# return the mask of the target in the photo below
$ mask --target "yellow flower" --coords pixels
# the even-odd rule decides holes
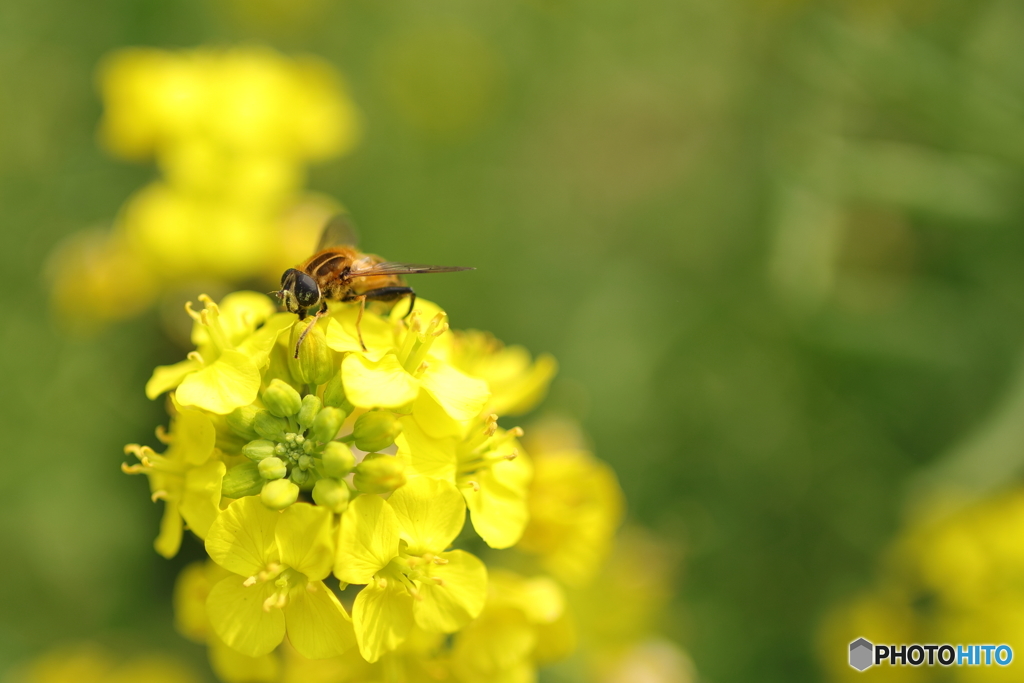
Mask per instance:
[[[487,603],[481,615],[456,636],[452,653],[453,667],[462,679],[468,681],[517,681],[532,680],[538,660],[547,663],[567,656],[575,647],[575,639],[565,609],[565,601],[562,591],[554,581],[546,577],[527,578],[507,571],[494,571],[489,574]]]
[[[212,560],[233,574],[212,587],[207,603],[208,614],[214,631],[228,646],[252,658],[267,654],[279,645],[287,632],[290,642],[304,656],[315,659],[341,655],[354,643],[350,619],[338,600],[322,581],[330,572],[334,553],[331,512],[305,503],[293,505],[283,512],[270,511],[256,497],[244,497],[233,502],[217,517],[206,539],[206,548]]]
[[[497,428],[497,415],[476,420],[465,438],[450,436],[436,438],[429,435],[414,416],[402,417],[403,432],[396,440],[399,446],[399,456],[405,458],[415,473],[455,483],[464,496],[474,528],[489,546],[500,549],[513,546],[520,540],[528,519],[527,497],[533,470],[530,462],[515,439],[523,433],[519,428],[507,431]]]
[[[622,492],[612,469],[585,450],[547,450],[542,440],[531,450],[534,462],[534,475],[529,494],[529,522],[518,547],[527,552],[539,555],[541,565],[551,574],[573,586],[585,585],[600,568],[611,547],[614,534],[622,518],[624,504]]]
[[[431,303],[419,300],[406,326],[396,319],[405,312],[392,311],[392,324],[373,314],[364,314],[360,328],[367,351],[362,350],[355,324],[357,312],[354,306],[343,308],[328,324],[327,343],[330,348],[347,354],[342,363],[342,379],[347,399],[358,408],[403,408],[411,405],[413,414],[423,414],[435,431],[455,433],[462,429],[460,424],[477,417],[489,397],[487,384],[458,370],[446,361],[451,340],[446,314]],[[432,314],[429,323],[421,324],[424,313]]]
[[[455,333],[453,351],[451,355],[453,365],[470,376],[485,380],[490,388],[491,398],[485,408],[486,413],[494,413],[500,416],[526,414],[542,401],[557,370],[557,363],[551,354],[543,354],[532,362],[529,352],[522,346],[505,346],[490,333],[472,330]]]
[[[87,643],[56,649],[46,653],[34,661],[15,670],[5,679],[11,683],[199,683],[199,676],[181,663],[167,657],[153,654],[136,657],[127,661],[119,661],[113,654],[94,644]]]
[[[128,445],[125,452],[135,454],[140,463],[133,465],[122,464],[122,471],[129,474],[144,474],[148,476],[153,500],[165,500],[165,507],[160,532],[154,544],[158,553],[167,558],[177,554],[182,538],[182,519],[199,538],[204,538],[219,511],[221,482],[225,473],[225,463],[211,457],[214,452],[216,436],[214,427],[208,416],[197,410],[176,407],[169,434],[162,437],[170,445],[164,454],[157,454],[147,446]]]
[[[480,614],[486,597],[487,571],[482,561],[461,550],[446,551],[464,525],[465,504],[458,490],[449,483],[419,476],[409,481],[386,501],[375,495],[361,495],[351,503],[341,522],[335,574],[341,581],[351,584],[366,584],[355,600],[353,619],[360,651],[366,661],[375,662],[385,653],[395,649],[406,639],[414,623],[428,632],[454,633]]]
[[[176,388],[176,400],[180,405],[197,407],[222,415],[255,402],[261,383],[260,369],[269,362],[270,353],[280,333],[295,322],[295,317],[285,313],[275,314],[276,308],[267,296],[252,292],[238,292],[227,296],[220,307],[204,294],[199,297],[204,304],[204,310],[198,313],[193,311],[190,304],[185,307],[194,320],[192,340],[199,349],[189,354],[187,359],[174,365],[157,367],[146,387],[146,394],[152,399],[169,390]]]
[[[232,574],[211,561],[190,563],[181,571],[176,581],[173,595],[175,625],[179,633],[195,642],[208,645],[209,661],[218,678],[226,683],[273,683],[279,679],[281,668],[277,657],[272,653],[257,657],[249,657],[230,648],[222,642],[212,630],[207,612],[207,601],[211,587]]]

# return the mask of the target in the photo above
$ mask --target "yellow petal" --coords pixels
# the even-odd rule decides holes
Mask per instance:
[[[191,530],[200,538],[205,538],[212,524],[220,512],[221,488],[226,466],[222,461],[213,460],[199,467],[192,468],[185,474],[184,489],[179,511]]]
[[[522,452],[513,460],[498,461],[488,470],[475,476],[480,489],[466,488],[462,489],[474,529],[490,547],[498,549],[509,548],[519,541],[529,520],[529,510],[527,500],[528,488],[532,473],[532,466],[528,458]]]
[[[267,295],[259,292],[249,291],[238,291],[226,295],[219,303],[220,314],[219,321],[229,339],[236,344],[249,335],[260,325],[277,312],[277,307],[272,299]]]
[[[288,636],[291,643],[300,654],[311,659],[322,659],[341,655],[355,644],[355,636],[351,620],[338,600],[322,581],[310,582],[307,587],[292,592],[287,605],[284,609]]]
[[[275,538],[275,532],[280,514],[265,507],[258,496],[250,496],[235,500],[217,516],[208,533],[205,544],[209,556],[222,567],[244,577],[256,575],[270,563],[279,559]]]
[[[226,414],[239,407],[251,404],[256,399],[260,385],[260,374],[256,365],[243,353],[233,350],[225,350],[215,362],[187,376],[178,387],[176,397],[178,403],[184,406],[192,405],[219,414]]]
[[[250,358],[257,367],[262,367],[268,362],[270,354],[282,332],[291,327],[297,318],[292,314],[286,313],[280,313],[268,319],[264,325],[242,341],[236,349]]]
[[[375,314],[365,312],[359,327],[366,347],[365,353],[359,342],[356,326],[356,318],[358,314],[358,308],[354,306],[346,306],[332,315],[326,331],[327,346],[338,352],[352,352],[364,355],[373,361],[377,361],[394,349],[394,335],[390,324]]]
[[[183,531],[178,503],[172,500],[167,500],[161,521],[159,534],[154,543],[155,550],[162,556],[169,559],[175,556],[179,550]]]
[[[413,415],[417,423],[424,433],[433,438],[462,437],[465,431],[464,424],[453,419],[441,406],[432,395],[422,390],[413,403]]]
[[[546,395],[551,381],[558,369],[557,361],[549,354],[543,354],[537,358],[533,365],[516,377],[505,382],[500,389],[494,389],[487,411],[502,415],[522,415],[533,409]],[[491,384],[493,390],[495,385]]]
[[[457,631],[481,614],[486,600],[487,586],[487,571],[482,561],[461,549],[441,554],[448,564],[432,566],[431,578],[440,579],[440,583],[428,579],[421,582],[419,586],[421,599],[414,601],[413,609],[417,625],[426,630],[450,633]]]
[[[218,679],[227,683],[274,683],[280,678],[280,662],[272,653],[257,657],[250,657],[242,654],[225,645],[218,637],[212,636],[210,640],[208,654],[211,666]]]
[[[353,623],[360,652],[368,662],[376,662],[382,655],[395,649],[404,641],[413,625],[413,599],[397,580],[383,581],[383,586],[375,582],[369,584],[357,595],[353,608]]]
[[[449,416],[458,421],[470,420],[480,414],[490,395],[487,383],[482,380],[471,377],[450,365],[440,362],[430,362],[420,379],[422,387],[433,396]]]
[[[173,441],[166,456],[176,459],[180,458],[193,465],[200,465],[206,462],[213,451],[216,440],[216,432],[213,424],[209,416],[198,410],[183,407],[179,407],[179,411],[174,420],[172,427]]]
[[[338,550],[334,573],[342,581],[353,584],[366,584],[372,582],[372,577],[399,554],[399,526],[395,513],[383,499],[375,495],[360,495],[351,502],[348,509],[342,516],[339,533]]]
[[[226,645],[249,657],[257,657],[268,654],[283,640],[285,633],[285,618],[280,609],[263,610],[264,601],[276,590],[273,582],[260,582],[248,587],[243,585],[244,579],[238,576],[229,576],[218,583],[212,588],[207,601],[207,610],[213,629]]]
[[[388,504],[393,508],[401,529],[401,538],[408,543],[408,553],[415,555],[443,552],[453,541],[462,529],[465,519],[465,503],[457,488],[451,483],[426,477],[417,477],[410,480],[390,497]]]
[[[152,400],[165,392],[177,387],[186,376],[200,369],[203,365],[197,360],[188,359],[169,366],[158,366],[153,373],[145,388],[147,397]]]
[[[401,417],[402,434],[395,440],[399,447],[399,454],[415,473],[422,475],[454,482],[457,464],[456,443],[453,437],[432,438],[424,431],[413,416]]]
[[[419,392],[419,383],[401,365],[394,354],[388,354],[378,361],[371,361],[356,353],[348,353],[342,363],[342,379],[346,396],[353,405],[364,408],[380,407],[385,408],[395,408],[403,406],[413,401]]]
[[[304,503],[298,503],[292,505],[280,515],[275,534],[281,562],[304,574],[311,580],[320,580],[329,575],[334,561],[335,550],[332,525],[332,514],[325,508]]]

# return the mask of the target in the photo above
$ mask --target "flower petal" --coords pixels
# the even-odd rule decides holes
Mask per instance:
[[[176,398],[180,405],[193,405],[221,415],[229,413],[238,407],[251,404],[256,399],[260,385],[260,371],[251,359],[237,350],[225,350],[215,362],[185,377],[177,389]]]
[[[504,460],[497,462],[488,470],[474,476],[480,489],[468,488],[462,489],[474,529],[490,547],[498,549],[508,548],[518,543],[529,520],[529,511],[527,499],[529,482],[532,476],[532,465],[524,453],[520,452],[519,456],[510,461]]]
[[[238,576],[228,576],[213,587],[207,600],[207,610],[213,630],[227,645],[242,654],[252,657],[257,657],[268,654],[283,640],[285,633],[285,618],[280,609],[263,610],[264,601],[276,590],[273,582],[261,582],[249,587],[243,586],[243,579]]]
[[[236,349],[250,358],[256,366],[262,367],[268,362],[270,354],[281,333],[292,325],[296,319],[293,314],[285,313],[279,313],[268,319],[264,325],[239,344]]]
[[[174,557],[179,550],[183,532],[178,502],[168,499],[165,503],[164,513],[161,519],[159,536],[154,540],[154,547],[158,554],[168,559]]]
[[[417,625],[426,630],[445,633],[454,633],[480,615],[486,601],[487,587],[487,571],[482,561],[470,554],[460,550],[455,550],[441,555],[449,563],[431,567],[431,578],[439,579],[440,583],[428,579],[421,582],[419,586],[421,600],[414,601],[413,610]]]
[[[456,445],[453,437],[434,438],[426,434],[413,416],[407,416],[400,419],[402,426],[402,434],[395,440],[399,447],[399,455],[403,456],[414,472],[422,475],[454,482],[457,464]]]
[[[348,353],[342,363],[342,379],[346,396],[353,405],[364,408],[380,407],[385,408],[395,408],[403,406],[413,401],[419,392],[419,383],[402,366],[394,354],[389,354],[375,362],[355,353]]]
[[[210,639],[208,654],[211,666],[218,679],[230,683],[274,683],[280,678],[280,662],[273,654],[269,654],[254,658],[241,654],[226,645],[213,634]]]
[[[490,392],[486,382],[469,376],[449,364],[438,362],[430,362],[420,379],[423,388],[433,396],[449,416],[456,420],[465,421],[478,416],[489,398]]]
[[[179,458],[192,465],[200,465],[206,462],[212,453],[216,442],[216,431],[209,416],[198,410],[178,406],[178,413],[175,417],[172,426],[172,435],[173,439],[167,456],[175,459]]]
[[[441,553],[450,545],[462,529],[465,519],[465,503],[457,488],[451,483],[426,477],[417,477],[410,480],[390,497],[388,503],[394,511],[401,529],[401,536],[408,544],[408,553],[414,555],[422,555],[428,553]]]
[[[354,306],[347,306],[333,313],[327,327],[326,334],[327,345],[335,351],[360,353],[373,361],[380,360],[383,356],[394,349],[394,334],[390,325],[377,315],[365,312],[359,326],[366,349],[365,353],[360,345],[356,324],[359,309]]]
[[[292,505],[281,514],[276,529],[275,534],[281,562],[306,575],[310,580],[317,581],[329,575],[334,561],[335,549],[332,531],[332,514],[325,508],[304,503],[298,503]]]
[[[226,569],[244,577],[256,575],[270,563],[279,559],[275,538],[276,526],[280,518],[280,514],[265,507],[256,495],[235,500],[217,516],[210,528],[205,541],[206,550],[212,559]]]
[[[377,661],[382,655],[395,649],[404,641],[413,625],[413,599],[398,580],[381,581],[383,585],[373,582],[362,589],[356,598],[353,608],[353,623],[360,652],[364,659],[371,663]]]
[[[145,388],[147,397],[152,400],[165,392],[177,387],[186,376],[200,369],[202,365],[198,360],[188,359],[175,364],[166,366],[158,366],[153,373]]]
[[[338,549],[334,573],[342,581],[353,584],[366,584],[372,582],[372,577],[399,554],[399,526],[395,513],[383,499],[375,495],[360,495],[351,502],[348,509],[342,516],[339,533]]]
[[[200,538],[205,538],[212,524],[220,512],[221,487],[226,468],[224,462],[213,460],[201,466],[189,469],[185,476],[183,493],[180,508],[181,515],[192,531]]]
[[[305,588],[293,591],[284,610],[289,640],[300,654],[310,659],[322,659],[341,655],[355,644],[355,636],[351,620],[338,600],[322,581],[312,581]]]
[[[465,431],[464,423],[460,423],[449,416],[433,396],[429,392],[421,391],[412,405],[413,415],[417,423],[424,433],[433,438],[462,437]]]

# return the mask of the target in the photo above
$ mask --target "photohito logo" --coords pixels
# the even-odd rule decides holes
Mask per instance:
[[[959,645],[954,646],[949,644],[875,645],[864,638],[859,638],[849,644],[849,665],[859,671],[863,671],[872,666],[886,664],[893,666],[919,666],[923,664],[931,666],[937,664],[943,666],[1007,666],[1013,661],[1013,649],[1006,644],[996,645],[987,644]]]

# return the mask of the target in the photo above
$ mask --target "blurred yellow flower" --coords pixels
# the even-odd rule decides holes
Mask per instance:
[[[470,376],[482,379],[489,384],[491,397],[484,411],[502,416],[525,414],[534,408],[546,395],[550,382],[557,370],[557,363],[551,354],[543,354],[533,361],[525,348],[517,345],[505,346],[491,334],[474,330],[455,333],[451,363]]]
[[[30,663],[17,669],[6,679],[12,683],[200,683],[201,679],[185,665],[168,657],[154,654],[141,656],[125,661],[98,645],[86,643],[52,650]]]

